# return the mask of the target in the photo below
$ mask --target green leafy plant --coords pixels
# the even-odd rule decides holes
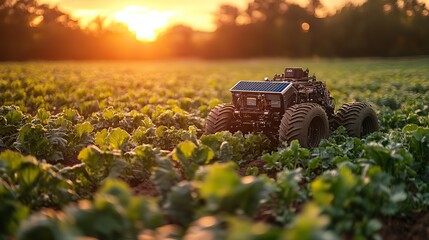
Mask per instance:
[[[26,154],[31,154],[39,158],[45,159],[49,161],[54,162],[60,161],[64,159],[63,154],[65,151],[67,144],[65,129],[64,128],[48,129],[40,124],[29,123],[20,128],[19,133],[17,140],[14,145],[17,149]]]
[[[299,185],[302,181],[302,169],[298,169],[292,170],[288,170],[286,169],[278,173],[277,176],[276,181],[272,183],[273,191],[272,196],[268,203],[271,207],[274,216],[276,221],[284,225],[290,223],[294,218],[297,211],[298,204],[302,203],[307,197],[306,191]]]
[[[0,239],[7,239],[9,236],[14,235],[20,224],[22,220],[26,218],[29,213],[29,209],[20,202],[16,193],[12,187],[6,182],[0,179],[0,233]]]
[[[44,239],[48,238],[73,239],[85,237],[92,237],[102,239],[136,238],[140,229],[154,229],[164,224],[164,219],[154,199],[132,196],[130,189],[125,183],[115,180],[108,180],[96,194],[93,201],[83,200],[76,205],[71,205],[65,208],[62,214],[54,212],[44,212],[36,213],[24,222],[18,231],[18,235],[19,239]]]
[[[156,166],[152,175],[151,178],[161,196],[161,202],[165,202],[168,194],[171,190],[179,181],[179,176],[178,172],[174,168],[171,160],[167,157],[161,157],[161,156],[156,158]]]
[[[303,212],[297,216],[288,228],[284,233],[283,237],[287,239],[320,240],[334,240],[340,238],[334,233],[326,229],[330,221],[330,219],[322,213],[321,209],[314,203],[309,203],[304,206]]]
[[[203,212],[213,213],[226,212],[233,214],[252,216],[256,212],[259,205],[262,200],[267,198],[268,194],[272,191],[268,186],[264,178],[249,176],[242,178],[234,171],[234,164],[219,164],[217,163],[207,167],[205,171],[202,171],[203,175],[198,177],[199,180],[198,185],[199,195],[207,202]]]
[[[311,183],[311,189],[312,195],[316,203],[320,206],[323,212],[331,218],[330,228],[339,234],[346,232],[351,232],[354,236],[367,237],[378,237],[377,232],[381,227],[381,223],[374,217],[378,214],[389,215],[393,215],[400,210],[407,196],[402,185],[396,185],[392,184],[391,177],[382,171],[379,166],[370,167],[364,176],[358,176],[352,173],[350,169],[341,165],[338,169],[327,173],[319,177]]]
[[[1,106],[0,109],[0,147],[5,148],[11,148],[16,140],[19,132],[19,128],[28,121],[28,117],[23,114],[19,107],[15,106]]]
[[[128,167],[129,163],[123,159],[119,152],[108,151],[104,151],[95,146],[89,146],[81,151],[78,156],[78,159],[83,163],[85,163],[85,169],[92,181],[97,182],[102,182],[108,178],[114,178],[120,176],[124,170]]]
[[[8,150],[0,154],[0,174],[3,185],[5,191],[9,190],[13,191],[14,197],[27,206],[34,209],[47,206],[61,206],[77,198],[73,190],[73,186],[69,180],[65,179],[56,172],[55,168],[47,164],[40,163],[33,157],[29,156],[25,157],[18,153]]]
[[[208,147],[204,145],[197,145],[190,141],[184,141],[179,144],[176,148],[173,153],[173,159],[179,162],[183,170],[183,174],[185,179],[190,180],[194,177],[195,173],[199,166],[209,164],[211,160],[212,160],[214,156],[214,152]]]
[[[301,148],[297,140],[293,140],[290,145],[286,147],[281,149],[277,152],[270,154],[266,154],[262,156],[262,160],[267,162],[265,168],[269,170],[295,169],[301,164],[306,164],[302,162],[307,160],[310,155],[310,151],[305,148]]]
[[[223,162],[232,161],[242,165],[252,160],[254,160],[258,157],[265,151],[271,148],[269,140],[264,136],[252,134],[249,134],[245,136],[240,132],[233,134],[226,132],[220,132],[210,135],[203,135],[200,139],[203,144],[208,146],[215,152],[214,160]]]
[[[105,150],[110,149],[117,149],[125,151],[130,145],[129,140],[131,136],[124,130],[123,130],[119,128],[114,128],[116,129],[104,129],[101,131],[96,133],[94,137],[94,140],[95,144]]]

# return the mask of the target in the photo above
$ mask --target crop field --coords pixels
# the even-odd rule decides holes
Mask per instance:
[[[427,239],[429,230],[429,58],[405,58],[401,59],[309,60],[265,59],[207,62],[197,61],[133,62],[54,62],[2,63],[0,69],[0,239],[268,239]],[[222,132],[211,135],[204,134],[205,119],[211,109],[218,104],[231,102],[230,88],[239,80],[261,80],[283,71],[286,66],[307,68],[321,80],[326,82],[336,102],[336,108],[347,102],[362,101],[371,103],[378,115],[380,130],[361,139],[348,137],[341,126],[317,147],[309,149],[300,147],[297,141],[274,146],[264,135]]]

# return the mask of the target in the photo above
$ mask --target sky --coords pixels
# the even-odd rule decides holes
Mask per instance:
[[[160,0],[40,0],[40,2],[58,5],[60,9],[71,14],[74,17],[80,19],[83,24],[98,15],[105,16],[109,18],[115,18],[118,14],[122,16],[130,14],[130,6],[134,12],[139,11],[145,14],[159,15],[158,19],[163,18],[164,25],[185,24],[197,30],[210,31],[215,29],[213,14],[218,9],[219,5],[226,3],[234,5],[244,10],[250,0]],[[330,9],[334,9],[342,5],[350,0],[322,0],[322,3]],[[306,4],[308,0],[294,0],[290,2],[295,2],[301,4]],[[361,2],[364,0],[352,0],[355,2]]]

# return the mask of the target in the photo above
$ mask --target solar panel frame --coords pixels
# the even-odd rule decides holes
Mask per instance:
[[[268,93],[283,94],[292,86],[292,82],[273,82],[253,81],[240,81],[234,85],[230,90],[232,92],[251,92],[255,93],[260,92]]]

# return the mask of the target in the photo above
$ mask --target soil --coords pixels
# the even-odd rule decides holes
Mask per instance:
[[[152,181],[148,180],[146,180],[138,184],[134,187],[132,189],[134,195],[142,195],[154,197],[160,196],[155,186]]]
[[[77,164],[79,164],[81,163],[78,159],[77,157],[78,155],[77,151],[76,153],[73,153],[64,155],[64,160],[59,162],[60,163],[65,166],[73,166]]]
[[[258,175],[262,174],[266,174],[268,177],[272,178],[276,178],[276,176],[277,172],[274,170],[268,171],[263,167],[267,164],[266,163],[264,160],[258,159],[259,160],[255,160],[248,163],[238,169],[238,174],[241,176],[246,176],[246,172],[248,168],[253,167],[257,167],[258,169]]]
[[[392,218],[384,219],[382,228],[380,232],[382,239],[397,240],[409,239],[410,240],[424,240],[429,239],[429,211],[424,213],[419,213],[403,218]]]

